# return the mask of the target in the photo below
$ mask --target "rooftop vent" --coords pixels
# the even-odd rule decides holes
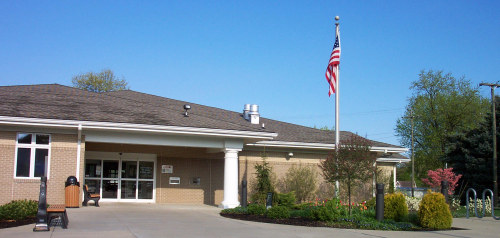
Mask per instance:
[[[249,113],[251,104],[250,106],[250,104],[246,104],[244,105],[243,116],[245,120],[249,120],[250,118]]]
[[[259,124],[259,120],[260,116],[258,106],[259,105],[253,104],[250,106],[250,110],[249,115],[251,124]]]
[[[184,117],[188,117],[188,110],[192,109],[191,108],[191,106],[187,104],[186,103],[183,107],[185,111],[184,113]]]

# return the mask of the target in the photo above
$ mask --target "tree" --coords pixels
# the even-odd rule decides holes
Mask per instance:
[[[275,189],[272,180],[272,169],[269,164],[264,157],[262,163],[263,164],[256,164],[254,168],[256,169],[256,183],[254,186],[253,193],[251,197],[252,201],[259,204],[266,204],[266,197],[268,192],[275,193]],[[273,199],[274,201],[276,196],[274,196]]]
[[[461,174],[457,175],[453,172],[453,168],[448,168],[444,169],[430,170],[428,172],[428,177],[430,178],[425,178],[421,180],[428,185],[433,188],[440,188],[441,186],[441,181],[448,181],[448,191],[449,195],[453,195],[455,189],[458,185],[458,181],[462,176]]]
[[[455,172],[463,175],[459,182],[459,186],[463,191],[469,188],[473,188],[480,193],[487,188],[491,189],[493,187],[492,162],[492,113],[488,112],[485,120],[481,120],[480,127],[447,138],[448,144],[444,158],[444,162],[453,167]],[[500,148],[500,123],[500,109],[500,98],[496,96],[495,101],[496,109],[497,148]],[[497,150],[497,157],[500,157],[500,150]],[[496,170],[500,172],[500,168]]]
[[[296,199],[301,202],[306,201],[312,199],[314,195],[317,188],[317,171],[313,167],[309,166],[304,166],[301,164],[298,166],[293,165],[287,172],[281,183],[283,188],[283,192],[287,193],[291,192],[295,192]]]
[[[124,90],[128,90],[128,83],[122,78],[117,78],[114,74],[110,69],[105,69],[98,73],[90,72],[83,74],[77,75],[72,78],[72,83],[74,87],[82,89],[93,92],[104,92]]]
[[[370,152],[371,142],[361,136],[353,135],[345,141],[341,141],[340,145],[324,160],[319,165],[322,170],[323,175],[326,181],[333,183],[338,180],[347,186],[349,202],[349,212],[351,209],[351,189],[357,184],[363,183],[372,178],[375,172],[374,162],[375,164],[375,153]]]
[[[465,131],[477,128],[481,120],[488,111],[488,100],[479,95],[478,87],[473,87],[470,82],[464,78],[457,79],[449,73],[444,75],[442,71],[421,71],[418,80],[413,82],[410,88],[414,94],[409,98],[404,117],[398,119],[395,131],[400,138],[401,143],[406,147],[411,147],[411,120],[410,116],[413,116],[414,124],[414,134],[415,178],[422,178],[428,170],[432,170],[443,167],[444,163],[441,159],[444,156],[447,144],[447,138]]]

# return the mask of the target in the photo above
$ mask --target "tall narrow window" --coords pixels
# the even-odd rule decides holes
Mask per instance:
[[[35,178],[43,176],[47,176],[48,172],[48,167],[50,151],[50,135],[46,134],[24,133],[18,133],[17,138],[17,149],[16,160],[15,177],[31,178]]]

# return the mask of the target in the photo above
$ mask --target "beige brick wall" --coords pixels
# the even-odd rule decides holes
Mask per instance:
[[[157,186],[156,193],[157,203],[180,203],[219,205],[223,199],[223,189],[224,159],[206,159],[184,158],[159,157],[157,165]],[[173,165],[173,174],[167,173],[161,174],[161,165]],[[175,184],[169,184],[169,177],[180,177],[181,183],[177,185]],[[199,177],[201,182],[200,185],[194,185],[191,180],[196,177]]]
[[[47,184],[47,202],[50,204],[65,204],[64,183],[69,175],[74,175],[76,171],[77,135],[55,134],[51,134],[50,163],[50,172]],[[18,132],[12,132],[0,131],[0,204],[8,203],[13,200],[24,199],[28,199],[39,200],[40,179],[14,179],[14,172],[16,136]],[[84,159],[85,144],[82,142],[82,158]],[[81,161],[81,171],[83,168],[83,159]]]
[[[323,179],[321,170],[318,166],[321,160],[326,158],[327,154],[301,153],[294,152],[294,157],[287,159],[287,152],[265,152],[266,160],[272,168],[275,176],[275,182],[277,182],[285,176],[288,170],[294,165],[311,166],[316,169],[318,176],[318,190],[321,186],[321,192],[316,192],[315,196],[321,198],[328,198],[334,195],[334,187]],[[239,166],[240,192],[241,194],[241,181],[246,178],[248,182],[248,188],[249,200],[252,193],[252,184],[255,183],[255,164],[262,163],[262,158],[263,152],[255,151],[244,151],[240,153],[239,159],[240,161]],[[352,189],[351,194],[351,199],[356,202],[359,202],[367,200],[371,198],[373,193],[373,180],[371,179],[365,183]],[[388,163],[378,165],[385,176],[392,171],[393,165]],[[340,184],[340,197],[343,201],[348,199],[347,185]],[[278,191],[279,193],[279,186],[277,186]]]

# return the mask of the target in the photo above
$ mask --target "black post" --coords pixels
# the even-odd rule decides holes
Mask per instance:
[[[247,182],[248,181],[244,180],[242,182],[242,197],[241,206],[244,208],[248,207],[247,206]]]
[[[441,181],[441,193],[444,195],[445,199],[445,200],[448,204],[449,199],[448,198],[448,181],[444,180],[445,181]]]
[[[33,231],[49,231],[50,229],[48,225],[47,207],[46,198],[46,185],[47,179],[44,175],[43,177],[41,177],[40,191],[38,205],[38,210],[36,218],[36,224],[34,228],[33,227]]]
[[[376,218],[378,221],[382,221],[384,216],[384,184],[376,184]]]
[[[272,207],[273,195],[273,193],[272,192],[268,192],[267,194],[266,201],[266,208],[268,209]]]

